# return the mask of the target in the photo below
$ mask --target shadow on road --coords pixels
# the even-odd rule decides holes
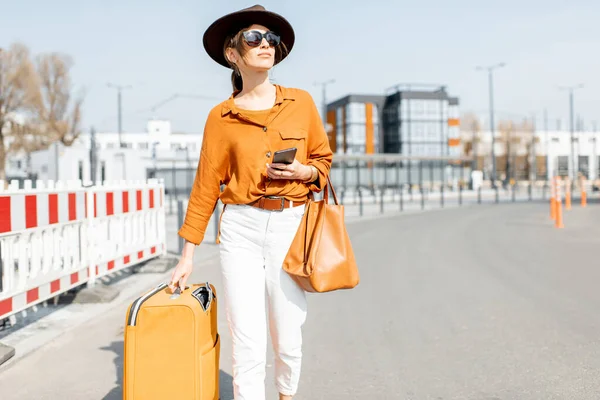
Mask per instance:
[[[101,348],[100,350],[111,351],[116,354],[116,356],[113,361],[115,365],[116,373],[115,386],[107,395],[102,398],[102,400],[122,400],[123,396],[122,392],[123,374],[123,342],[121,339],[120,341],[112,342],[110,346]],[[219,375],[220,395],[220,400],[228,400],[233,399],[233,384],[231,375],[221,370]]]

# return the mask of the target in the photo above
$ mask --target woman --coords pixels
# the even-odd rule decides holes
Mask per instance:
[[[321,120],[311,96],[303,90],[283,87],[269,82],[269,70],[287,56],[294,43],[294,30],[284,18],[257,5],[225,16],[214,22],[203,35],[206,52],[218,63],[232,70],[233,95],[211,110],[206,123],[198,167],[184,223],[178,234],[186,240],[182,257],[173,273],[170,288],[184,287],[191,272],[194,248],[203,240],[206,227],[219,197],[225,206],[220,223],[220,248],[224,303],[233,346],[233,379],[235,400],[265,400],[264,386],[268,327],[272,337],[275,354],[276,383],[281,399],[290,399],[297,391],[301,367],[302,327],[306,319],[307,307],[305,293],[282,269],[282,264],[302,218],[305,204],[311,191],[320,192],[324,187],[332,163],[332,152]],[[272,164],[274,152],[296,147],[295,160],[290,164]]]

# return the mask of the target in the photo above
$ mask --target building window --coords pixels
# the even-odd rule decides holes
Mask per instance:
[[[149,146],[148,142],[142,142],[138,143],[138,148],[141,149],[148,149],[149,147]]]
[[[558,174],[560,177],[564,177],[568,176],[568,172],[569,166],[568,167],[569,161],[569,157],[567,156],[558,156]]]

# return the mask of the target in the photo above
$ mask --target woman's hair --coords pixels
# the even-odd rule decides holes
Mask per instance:
[[[234,34],[227,37],[225,41],[223,50],[225,55],[225,58],[233,70],[231,78],[232,87],[233,91],[242,90],[243,86],[243,80],[240,72],[237,66],[229,61],[226,55],[227,48],[235,48],[242,58],[245,58],[246,54],[250,47],[246,45],[243,39],[243,32],[249,28],[245,28]],[[288,52],[287,48],[283,42],[279,42],[281,43],[275,47],[275,64],[281,61]]]

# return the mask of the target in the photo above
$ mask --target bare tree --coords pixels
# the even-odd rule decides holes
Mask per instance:
[[[6,179],[5,168],[8,150],[8,141],[13,126],[19,122],[18,120],[20,116],[25,117],[33,113],[32,104],[38,95],[38,87],[36,77],[35,69],[30,57],[29,50],[23,45],[18,43],[13,45],[7,50],[0,50],[0,180]]]
[[[0,51],[0,180],[6,179],[5,166],[8,153],[23,152],[29,156],[32,152],[46,148],[51,144],[58,141],[67,146],[71,145],[80,134],[81,110],[83,95],[73,98],[70,71],[73,63],[69,57],[56,53],[45,54],[37,57],[34,63],[26,46],[14,43],[9,50]]]
[[[482,156],[478,150],[480,140],[480,133],[482,125],[477,115],[471,113],[467,113],[461,116],[460,124],[461,134],[461,141],[463,144],[463,154],[473,157],[473,161],[471,166],[474,170],[482,168],[484,166],[479,164],[479,159]]]
[[[504,155],[500,157],[502,162],[499,165],[500,169],[504,166],[505,179],[507,183],[511,178],[516,180],[523,179],[527,179],[529,173],[534,167],[534,162],[528,161],[531,157],[534,128],[532,120],[524,118],[520,121],[506,120],[499,121],[498,128],[500,135],[499,142],[504,143],[505,147],[505,151]]]
[[[56,53],[52,53],[39,56],[36,63],[40,84],[40,95],[36,100],[35,106],[38,122],[39,135],[50,138],[51,142],[59,141],[64,145],[69,146],[80,136],[81,110],[83,99],[82,94],[72,99],[72,83],[70,77],[70,70],[72,66],[72,61],[70,57]]]

